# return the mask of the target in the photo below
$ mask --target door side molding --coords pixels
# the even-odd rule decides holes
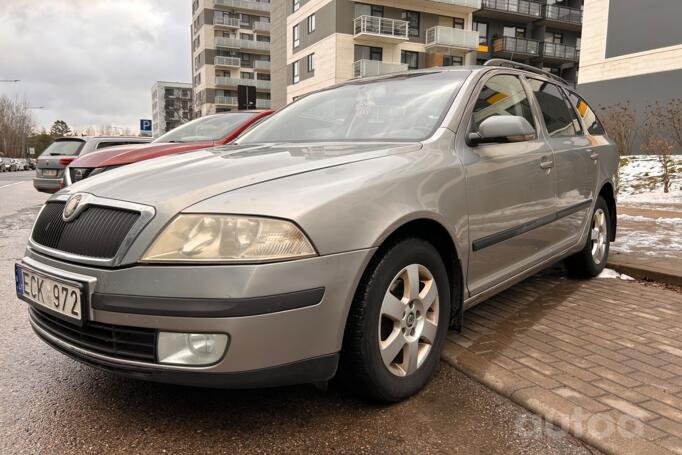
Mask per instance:
[[[472,251],[479,251],[486,248],[546,225],[565,217],[569,216],[579,211],[592,206],[593,199],[589,199],[545,216],[506,230],[478,239],[472,242]]]

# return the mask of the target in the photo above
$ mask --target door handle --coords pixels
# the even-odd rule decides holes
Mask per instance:
[[[554,164],[552,160],[543,160],[542,162],[541,160],[540,167],[543,169],[550,169],[552,168]]]
[[[587,152],[591,154],[589,155],[592,160],[597,160],[599,156],[599,153],[591,149],[587,149]]]

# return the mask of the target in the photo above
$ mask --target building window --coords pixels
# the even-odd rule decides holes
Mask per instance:
[[[293,28],[293,47],[295,48],[299,46],[300,44],[299,25],[295,25]]]
[[[297,61],[293,63],[293,83],[295,84],[299,82],[300,80],[300,61]]]
[[[316,27],[316,18],[315,14],[312,15],[307,18],[308,32],[309,34],[315,31]]]
[[[355,3],[354,12],[354,17],[356,18],[360,16],[367,15],[377,17],[383,17],[384,13],[384,7],[377,5],[370,5],[359,3]]]
[[[240,72],[240,77],[243,79],[254,79],[254,73],[248,72]]]
[[[412,11],[403,11],[402,16],[402,20],[408,21],[409,25],[409,36],[416,37],[420,36],[419,35],[420,13]]]
[[[463,57],[459,56],[444,55],[443,60],[443,66],[462,66],[463,64]]]
[[[314,54],[309,54],[307,57],[307,68],[308,72],[314,72],[315,67],[314,66]]]
[[[552,32],[546,32],[545,35],[545,42],[547,42],[555,44],[562,44],[563,42],[563,35],[562,33]]]
[[[254,37],[252,34],[244,33],[240,33],[240,39],[244,40],[253,41]]]
[[[479,33],[479,45],[487,45],[488,41],[488,24],[483,22],[474,22],[473,25],[473,30],[478,31]]]
[[[300,0],[293,0],[293,11],[295,12],[299,10],[300,6]]]
[[[525,38],[526,32],[525,28],[521,27],[511,26],[504,26],[503,31],[503,36],[507,37],[520,38]]]
[[[383,48],[379,47],[374,47],[359,45],[354,45],[354,61],[365,59],[379,61],[383,61]]]
[[[453,28],[463,30],[465,27],[465,21],[463,18],[457,17],[453,17]]]
[[[199,73],[195,75],[194,82],[195,86],[201,85],[201,73]]]
[[[401,63],[408,65],[408,69],[412,70],[413,69],[418,69],[419,65],[419,56],[418,52],[401,50]]]

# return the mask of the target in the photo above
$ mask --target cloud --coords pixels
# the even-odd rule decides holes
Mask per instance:
[[[46,106],[44,110],[34,110],[38,126],[49,128],[55,119],[63,119],[72,127],[86,127],[92,125],[114,125],[136,129],[140,118],[151,118],[151,87],[158,80],[191,82],[190,24],[191,20],[191,3],[187,0],[24,0],[0,0],[0,79],[20,79],[19,84],[0,83],[0,93],[27,99],[32,106]]]

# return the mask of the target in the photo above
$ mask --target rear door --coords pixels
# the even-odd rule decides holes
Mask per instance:
[[[557,221],[553,223],[560,241],[558,248],[565,248],[578,240],[582,231],[582,227],[590,212],[595,195],[597,183],[598,167],[597,163],[598,151],[590,136],[585,132],[576,112],[572,107],[563,88],[556,84],[544,80],[529,78],[528,81],[542,113],[548,136],[547,140],[554,153],[557,190]]]
[[[535,126],[536,134],[533,139],[521,142],[480,144],[474,147],[460,142],[457,147],[463,149],[462,160],[466,174],[467,201],[469,216],[470,251],[467,284],[472,296],[477,294],[517,274],[547,257],[556,239],[550,228],[544,221],[556,211],[556,205],[552,150],[545,141],[540,121],[533,113],[530,94],[517,75],[498,73],[481,81],[477,89],[474,102],[465,115],[469,117],[469,126],[465,131],[477,131],[477,126],[488,117],[499,115],[515,115],[523,117]]]

